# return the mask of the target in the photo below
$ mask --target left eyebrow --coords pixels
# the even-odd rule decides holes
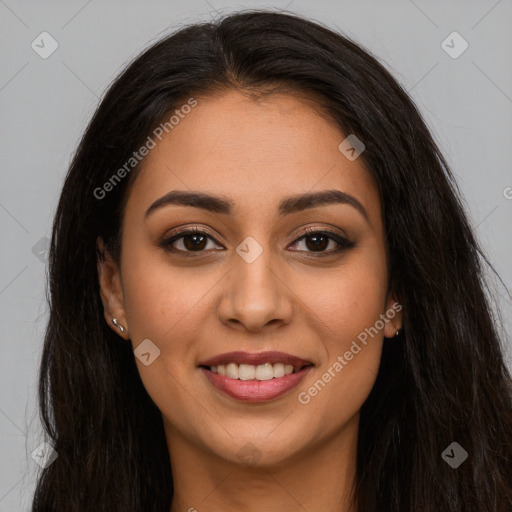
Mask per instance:
[[[361,203],[355,197],[338,190],[332,189],[318,192],[311,192],[289,196],[281,200],[278,207],[278,212],[280,217],[308,209],[331,204],[346,204],[350,205],[359,211],[370,224],[367,212]],[[145,218],[155,211],[167,205],[174,204],[199,208],[216,213],[229,214],[233,212],[235,204],[232,199],[225,196],[218,196],[196,191],[179,191],[175,190],[168,193],[158,199],[146,210]]]

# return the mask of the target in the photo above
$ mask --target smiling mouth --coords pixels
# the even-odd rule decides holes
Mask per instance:
[[[246,381],[250,380],[265,381],[273,379],[278,379],[288,375],[295,374],[305,368],[313,365],[309,363],[297,365],[286,364],[278,362],[273,364],[269,362],[258,365],[230,362],[231,363],[212,366],[201,365],[201,367],[215,374],[227,377],[234,380],[241,380]]]
[[[224,394],[236,400],[251,403],[272,401],[290,393],[306,376],[315,366],[308,363],[295,366],[289,364],[269,362],[257,365],[232,363],[213,365],[200,365],[199,368],[212,386]]]
[[[276,351],[251,352],[245,351],[236,351],[220,354],[199,362],[198,367],[212,386],[226,395],[239,401],[250,402],[265,402],[279,398],[287,394],[300,383],[316,365],[311,361],[288,353]]]

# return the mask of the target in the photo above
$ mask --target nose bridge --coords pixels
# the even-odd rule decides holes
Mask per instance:
[[[289,295],[277,268],[275,252],[270,248],[271,240],[263,239],[263,234],[256,237],[248,237],[243,240],[236,249],[233,259],[233,266],[229,278],[226,282],[228,287],[219,305],[219,319],[224,322],[242,323],[248,330],[258,330],[270,322],[280,320],[286,323],[289,321],[292,311]]]

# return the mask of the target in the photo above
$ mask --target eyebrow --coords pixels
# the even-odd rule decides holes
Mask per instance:
[[[278,212],[280,217],[308,209],[333,204],[347,204],[355,208],[364,216],[368,223],[370,223],[367,212],[361,203],[355,197],[338,190],[333,189],[316,192],[311,192],[289,196],[281,200],[278,207]],[[231,199],[225,196],[217,196],[201,192],[189,191],[181,191],[175,190],[166,194],[152,203],[145,213],[146,218],[155,211],[165,206],[172,204],[200,208],[215,213],[230,214],[233,212],[235,204]]]

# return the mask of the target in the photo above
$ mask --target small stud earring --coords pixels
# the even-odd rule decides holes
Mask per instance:
[[[400,334],[400,330],[397,330],[395,336],[398,336]]]
[[[122,334],[125,330],[124,327],[117,322],[119,321],[115,318],[112,318],[112,322],[120,331]]]

